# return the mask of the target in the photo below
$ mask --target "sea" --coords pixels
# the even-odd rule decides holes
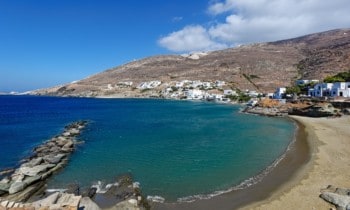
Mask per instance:
[[[31,154],[33,148],[63,131],[65,125],[78,120],[88,120],[89,124],[79,138],[82,142],[71,156],[67,166],[49,180],[47,187],[57,189],[65,188],[69,183],[77,183],[83,188],[87,188],[97,183],[104,184],[116,182],[116,177],[125,174],[131,174],[134,180],[140,183],[143,194],[163,197],[167,201],[189,201],[200,198],[207,198],[234,189],[246,187],[261,179],[281,158],[294,138],[296,124],[286,118],[271,118],[240,113],[242,106],[209,102],[150,99],[107,99],[27,96],[0,96],[0,170],[18,166],[21,160]]]

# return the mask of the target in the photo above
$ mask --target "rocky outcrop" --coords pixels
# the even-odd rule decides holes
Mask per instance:
[[[68,157],[73,150],[77,141],[76,138],[88,123],[85,121],[79,121],[66,126],[64,131],[59,135],[45,142],[41,145],[35,148],[32,155],[28,158],[22,161],[22,164],[10,174],[0,181],[0,196],[9,200],[18,202],[25,201],[44,186],[46,179],[50,177],[53,173],[61,168],[66,164]]]
[[[333,107],[333,105],[329,103],[319,103],[303,108],[292,108],[288,110],[288,114],[291,115],[295,115],[311,117],[324,117],[337,116],[339,113],[339,111]]]
[[[22,203],[0,199],[0,209],[5,209],[28,210],[41,210],[45,209],[50,210],[58,209],[63,210],[76,210],[80,209],[89,210],[100,210],[99,206],[90,199],[91,198],[85,197],[77,196],[73,194],[65,193],[61,193],[57,192],[52,194],[45,198],[31,203]]]
[[[116,183],[106,185],[106,190],[99,190],[100,193],[97,194],[95,200],[98,205],[103,208],[111,208],[119,210],[129,209],[130,210],[147,209],[151,208],[146,198],[141,194],[141,190],[138,183],[134,182],[130,174],[120,175],[116,180]],[[102,194],[101,191],[106,191]]]

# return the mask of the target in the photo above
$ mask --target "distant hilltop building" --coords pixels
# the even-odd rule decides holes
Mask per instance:
[[[305,85],[313,83],[318,83],[321,81],[314,79],[312,80],[298,80],[296,81],[296,85]]]

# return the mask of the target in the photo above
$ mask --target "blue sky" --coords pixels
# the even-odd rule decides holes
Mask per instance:
[[[321,0],[202,0],[198,1],[178,0],[154,0],[142,1],[136,0],[122,1],[56,0],[0,0],[0,91],[23,91],[52,86],[77,80],[136,59],[154,55],[180,53],[221,49],[247,43],[269,41],[287,38],[330,29],[349,27],[350,15],[350,2],[346,0],[335,0],[328,2]]]

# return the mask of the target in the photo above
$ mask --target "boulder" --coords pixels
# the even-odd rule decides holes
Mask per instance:
[[[348,205],[350,208],[350,196],[337,194],[335,193],[329,192],[325,192],[321,194],[320,197],[326,201],[335,205],[340,208],[346,209]]]
[[[67,187],[67,191],[66,189],[65,193],[72,194],[77,195],[75,196],[80,195],[80,188],[79,184],[75,183],[71,183],[73,184],[69,184]]]
[[[81,199],[79,205],[79,209],[90,210],[100,210],[100,207],[95,203],[88,197],[84,197],[82,198]]]
[[[44,159],[46,163],[56,164],[60,162],[62,158],[63,158],[67,155],[65,154],[59,154],[55,155],[48,155],[43,157],[43,159]]]
[[[335,193],[339,194],[340,195],[345,195],[349,196],[350,194],[350,189],[342,188],[336,188]]]
[[[72,135],[76,135],[80,134],[80,131],[78,130],[79,129],[73,128],[69,130],[69,133]]]
[[[25,182],[15,182],[13,183],[12,183],[9,189],[9,194],[14,194],[21,191],[25,189],[27,185]]]
[[[64,145],[63,148],[72,148],[74,144],[72,143],[74,142],[70,141]]]
[[[51,154],[56,154],[60,153],[61,148],[57,146],[53,146],[55,147],[51,147],[49,151]]]
[[[8,192],[8,191],[10,187],[10,183],[0,183],[0,191],[4,191]]]
[[[19,173],[20,173],[27,176],[35,176],[41,173],[46,171],[50,168],[54,167],[56,165],[52,164],[41,164],[43,165],[39,165],[32,167],[23,167],[19,168]]]
[[[11,180],[16,182],[20,182],[23,181],[23,180],[25,176],[26,175],[24,175],[17,170],[14,174],[11,175]]]
[[[31,197],[38,194],[42,193],[44,189],[45,183],[46,182],[39,182],[41,181],[34,183],[31,185],[26,187],[26,188],[19,192],[11,195],[9,195],[6,197],[10,200],[14,200],[18,202],[24,202],[28,200]]]
[[[30,177],[26,177],[23,182],[27,184],[25,185],[30,185],[37,182],[37,181],[41,180],[41,176],[37,175],[36,176]]]
[[[0,171],[0,177],[5,176],[3,175],[7,175],[15,171],[15,169],[11,168],[6,168],[8,169],[4,169]]]
[[[42,145],[38,147],[33,150],[37,153],[41,153],[49,150],[49,146],[48,148],[46,145]]]
[[[45,198],[44,199],[33,202],[32,205],[36,207],[36,209],[41,207],[44,206],[49,206],[57,202],[58,198],[59,198],[60,194],[59,192],[56,192]]]
[[[22,166],[29,167],[33,167],[38,165],[42,163],[43,159],[42,157],[37,157],[39,158],[35,158],[26,163],[22,164]]]
[[[64,137],[67,137],[71,135],[71,133],[67,131],[62,134]]]
[[[345,108],[341,111],[346,115],[350,115],[350,108]]]
[[[93,198],[95,195],[97,191],[97,188],[93,187],[90,188],[82,193],[82,196],[85,197]]]
[[[115,205],[116,210],[117,209],[121,209],[134,210],[140,210],[140,208],[136,205],[132,203],[130,203],[127,201],[122,201],[124,202],[120,202]]]
[[[1,196],[8,193],[9,192],[0,190],[0,196]]]

